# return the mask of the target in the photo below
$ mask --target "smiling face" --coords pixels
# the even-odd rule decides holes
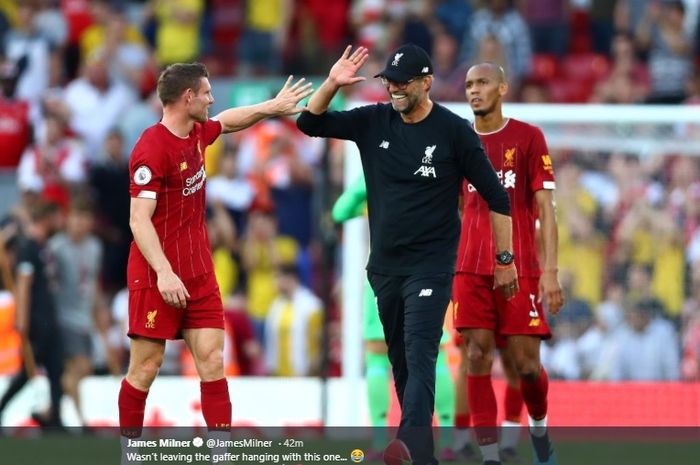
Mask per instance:
[[[384,79],[382,80],[390,96],[392,106],[396,111],[405,115],[409,115],[413,113],[421,102],[427,98],[427,92],[430,87],[431,76],[413,78],[409,83],[400,83]]]
[[[503,76],[502,70],[499,66],[489,63],[483,63],[472,67],[468,70],[465,81],[465,93],[467,101],[472,109],[475,116],[486,116],[499,108],[503,97],[507,92],[507,85]]]

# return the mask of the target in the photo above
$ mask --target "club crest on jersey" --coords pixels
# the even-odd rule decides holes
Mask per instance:
[[[541,156],[543,162],[543,166],[544,170],[550,174],[553,174],[553,169],[551,157],[549,154],[547,154]]]
[[[398,66],[398,64],[403,55],[403,53],[396,53],[392,62],[392,66]]]
[[[419,175],[423,177],[429,177],[436,178],[436,171],[434,166],[432,166],[433,158],[433,153],[437,146],[433,145],[431,146],[426,146],[425,150],[424,155],[421,161],[422,165],[412,174]]]
[[[147,166],[143,165],[137,168],[134,173],[134,183],[141,186],[149,183],[152,178],[152,172]]]
[[[503,167],[513,167],[515,166],[515,162],[516,150],[515,148],[511,148],[506,150],[504,157]]]
[[[157,310],[154,310],[147,312],[147,320],[145,326],[148,329],[154,329],[155,327],[155,319],[157,314]]]
[[[425,149],[424,156],[422,160],[423,165],[424,164],[432,164],[433,153],[436,148],[436,145],[428,146]]]

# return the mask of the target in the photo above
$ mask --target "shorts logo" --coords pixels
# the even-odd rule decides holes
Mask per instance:
[[[134,173],[134,184],[141,186],[148,184],[152,178],[152,174],[150,169],[147,166],[143,165],[137,168]]]
[[[528,325],[530,327],[539,327],[541,323],[537,309],[535,304],[535,300],[536,296],[531,293],[529,295],[531,302],[531,309],[529,312],[530,321]]]
[[[432,296],[433,289],[421,289],[421,290],[418,297],[428,297]]]
[[[145,325],[146,329],[154,329],[155,327],[155,319],[157,314],[157,310],[154,310],[147,312],[147,321]]]

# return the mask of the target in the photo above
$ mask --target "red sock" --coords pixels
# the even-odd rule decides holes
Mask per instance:
[[[471,417],[470,413],[465,413],[467,414],[455,414],[455,427],[460,429],[464,429],[469,428],[471,421]]]
[[[498,432],[496,424],[497,418],[497,405],[495,395],[491,381],[491,374],[482,376],[468,375],[468,397],[471,413],[471,417],[477,439],[479,445],[484,445],[496,443],[498,439]]]
[[[505,403],[505,419],[510,422],[519,423],[523,404],[523,397],[521,391],[521,389],[512,387],[508,384],[506,387],[504,405]]]
[[[520,385],[523,399],[527,407],[528,412],[531,418],[538,420],[544,418],[547,413],[548,376],[544,367],[541,367],[539,376],[535,381],[531,382],[521,379]]]
[[[142,432],[146,399],[148,395],[148,391],[142,391],[132,386],[125,378],[122,382],[118,397],[119,419],[119,423],[122,437],[136,438],[141,436]]]
[[[232,418],[232,408],[229,395],[226,377],[215,381],[205,382],[200,382],[202,412],[206,423],[209,429],[230,429]]]

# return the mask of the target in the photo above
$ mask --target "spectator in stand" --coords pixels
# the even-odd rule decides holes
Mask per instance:
[[[98,47],[98,53],[102,53],[108,65],[109,74],[112,79],[128,86],[137,94],[141,94],[142,86],[147,80],[150,75],[155,83],[155,64],[145,44],[137,42],[130,42],[127,36],[129,29],[129,24],[125,15],[119,11],[114,11],[108,18],[104,26],[104,39],[102,45]]]
[[[611,368],[610,379],[614,381],[632,380],[637,381],[673,381],[679,379],[679,367],[680,361],[678,336],[671,324],[655,315],[657,311],[653,303],[646,301],[628,302],[625,314],[626,323],[621,330],[617,338],[617,346],[616,355]]]
[[[446,32],[439,32],[434,36],[433,43],[433,50],[432,59],[434,67],[434,79],[430,95],[438,101],[462,101],[464,98],[464,81],[468,66],[466,63],[459,63],[458,59],[459,45],[455,37]]]
[[[600,301],[602,292],[602,277],[604,270],[604,254],[605,238],[596,228],[595,222],[598,214],[599,206],[595,198],[583,188],[580,182],[581,170],[575,161],[561,164],[558,171],[557,208],[559,223],[559,261],[561,269],[571,271],[574,277],[572,294],[577,298],[584,300],[590,305],[595,305]],[[554,154],[551,158],[558,159]]]
[[[128,192],[129,176],[128,165],[123,137],[119,130],[113,129],[109,133],[105,142],[104,157],[92,166],[89,175],[89,181],[92,197],[95,201],[96,227],[96,232],[104,245],[104,251],[101,275],[105,293],[110,297],[126,286],[126,267],[132,235],[129,225],[129,218],[130,202]]]
[[[307,73],[312,74],[321,74],[332,64],[347,42],[349,34],[349,11],[351,0],[336,0],[331,2],[326,0],[302,0],[297,3],[296,26],[299,44],[299,56]],[[291,59],[297,58],[293,52]]]
[[[543,82],[533,79],[526,79],[521,85],[519,98],[516,100],[522,103],[550,103],[549,93],[547,87]]]
[[[651,207],[645,200],[638,200],[621,221],[615,238],[619,249],[617,253],[626,258],[631,265],[627,273],[630,296],[635,299],[658,300],[667,317],[678,318],[683,304],[685,273],[685,262],[682,233],[665,209]]]
[[[615,20],[615,29],[621,31],[636,31],[639,25],[643,20],[645,13],[652,3],[657,3],[664,0],[617,0],[616,6],[614,14]]]
[[[265,361],[268,372],[275,376],[311,376],[320,374],[321,350],[321,326],[323,321],[322,302],[307,288],[301,285],[297,268],[293,265],[279,267],[275,275],[279,294],[272,303],[267,314],[265,325]]]
[[[281,71],[284,46],[287,39],[293,13],[293,0],[246,0],[245,24],[242,37],[238,44],[238,55],[239,61],[238,74],[243,76],[258,75],[272,75],[277,74]]]
[[[36,142],[27,148],[22,155],[17,172],[17,180],[20,190],[36,192],[64,207],[68,206],[72,192],[78,189],[86,181],[86,158],[77,141],[66,136],[66,125],[62,117],[48,113],[44,120],[42,129],[36,138]]]
[[[685,303],[683,313],[682,355],[681,372],[682,379],[688,381],[700,381],[700,282],[696,274],[690,284],[691,290],[691,294]]]
[[[609,55],[611,50],[611,45],[616,28],[615,24],[616,12],[618,9],[619,0],[590,0],[588,11],[593,51],[596,53]],[[618,28],[619,31],[630,30],[625,28]]]
[[[150,8],[157,25],[155,40],[155,52],[158,63],[163,67],[173,63],[194,61],[199,54],[201,45],[200,36],[200,22],[203,16],[205,4],[204,0],[151,0]],[[259,0],[255,3],[262,3]]]
[[[617,282],[612,282],[606,291],[606,299],[597,307],[594,317],[594,324],[577,340],[577,349],[582,371],[582,379],[599,380],[609,378],[612,363],[616,356],[617,338],[618,332],[622,326],[624,321],[623,307],[625,292],[624,286]]]
[[[47,40],[50,48],[54,54],[62,55],[68,36],[68,25],[66,19],[60,10],[56,1],[50,0],[39,0],[37,12],[34,19],[34,24],[39,34]]]
[[[238,374],[242,376],[260,376],[264,374],[265,370],[263,358],[263,349],[256,337],[254,329],[246,310],[246,300],[243,294],[238,293],[230,296],[224,300],[224,314],[225,322],[231,330],[230,334],[233,340],[231,345],[235,355],[238,368]]]
[[[650,89],[650,77],[647,67],[637,57],[633,35],[623,32],[617,32],[612,41],[612,66],[607,76],[596,85],[590,101],[598,103],[615,103],[626,104],[643,103],[647,99]]]
[[[45,104],[49,110],[60,114],[68,121],[71,129],[85,141],[87,160],[94,161],[102,151],[103,145],[109,131],[115,127],[126,111],[137,99],[136,93],[123,83],[115,80],[109,74],[107,56],[99,50],[84,61],[81,77],[68,84],[62,97],[46,99]]]
[[[510,85],[515,92],[522,79],[530,73],[532,57],[532,48],[529,29],[521,14],[512,6],[512,0],[492,0],[485,6],[476,11],[472,17],[466,35],[462,40],[461,49],[461,54],[462,61],[475,62],[477,55],[477,46],[481,43],[483,38],[489,35],[495,36],[502,45],[505,53],[506,60],[509,66],[508,73],[511,77]]]
[[[29,101],[14,97],[17,80],[17,73],[16,66],[4,60],[0,60],[0,146],[4,152],[0,158],[0,168],[16,168],[22,154],[30,143],[33,130],[33,117]]]
[[[67,24],[67,40],[63,55],[63,60],[66,80],[69,81],[75,78],[77,74],[80,61],[81,50],[80,45],[83,32],[90,27],[93,21],[91,10],[91,0],[61,0],[60,5],[61,13]]]
[[[435,2],[434,10],[435,18],[444,25],[446,32],[453,36],[456,40],[460,41],[465,35],[470,19],[472,12],[472,2],[468,0],[439,0]]]
[[[665,0],[661,2],[650,2],[644,16],[637,26],[636,37],[639,47],[649,52],[649,66],[651,77],[651,92],[647,103],[659,103],[672,104],[682,102],[685,98],[685,84],[692,71],[692,56],[693,48],[691,40],[684,31],[684,16],[685,8],[683,2],[679,0]]]
[[[220,201],[214,201],[209,203],[207,219],[207,228],[216,278],[222,296],[224,300],[235,291],[239,289],[241,282],[241,269],[237,233],[237,229],[224,204]]]
[[[92,24],[84,30],[80,36],[80,59],[79,64],[83,62],[105,44],[109,22],[115,15],[120,14],[117,4],[112,0],[90,0],[90,7]],[[125,36],[125,40],[130,43],[145,45],[146,41],[144,37],[135,25],[131,24],[126,26]]]
[[[261,205],[254,204],[249,213],[248,226],[242,247],[242,262],[247,278],[248,312],[251,318],[258,340],[264,344],[265,340],[265,318],[272,302],[277,294],[275,283],[275,271],[279,266],[296,264],[299,253],[299,246],[292,238],[278,235],[277,224],[272,210]]]
[[[56,301],[57,317],[64,349],[65,364],[62,382],[65,393],[70,396],[75,404],[81,424],[86,425],[78,388],[81,380],[93,372],[92,358],[94,353],[92,335],[97,329],[96,321],[98,312],[109,313],[101,294],[99,282],[100,267],[102,262],[102,244],[92,233],[94,222],[94,216],[91,204],[80,197],[72,202],[68,213],[65,232],[58,233],[49,240],[48,247],[56,268]]]
[[[529,0],[525,2],[523,15],[529,26],[531,34],[533,51],[537,53],[547,53],[557,55],[560,59],[568,52],[569,36],[570,0]]]
[[[18,23],[16,27],[8,32],[3,39],[3,54],[8,61],[15,64],[18,77],[16,88],[15,97],[29,101],[33,105],[38,105],[42,96],[48,87],[49,63],[50,50],[48,40],[40,35],[34,23],[39,3],[35,0],[22,1],[18,6]]]
[[[207,180],[206,188],[207,192],[207,202],[210,204],[217,202],[221,202],[234,221],[237,231],[244,231],[246,215],[253,201],[255,193],[253,186],[249,180],[239,174],[238,163],[238,153],[237,148],[229,144],[224,148],[224,153],[219,162],[219,170],[218,174]]]

